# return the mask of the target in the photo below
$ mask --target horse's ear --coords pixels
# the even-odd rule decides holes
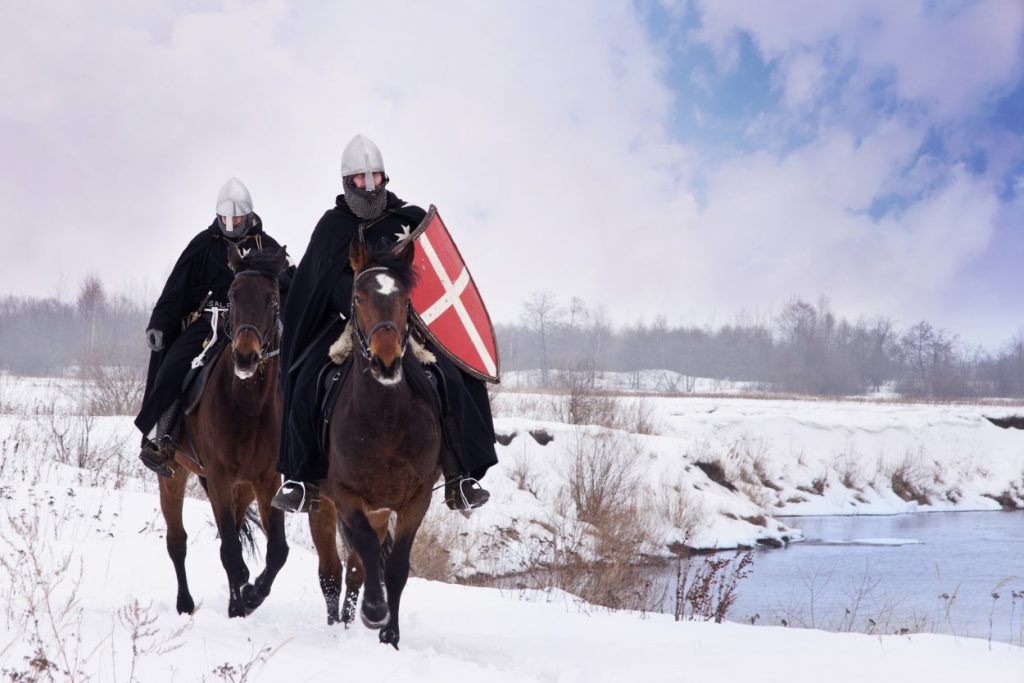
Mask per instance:
[[[361,232],[351,240],[349,257],[351,266],[354,272],[358,273],[363,268],[367,261],[367,254],[365,245],[362,238]]]
[[[237,247],[234,243],[228,242],[228,264],[232,271],[236,273],[243,269],[243,258]]]
[[[415,241],[412,239],[406,239],[401,242],[401,246],[397,253],[398,258],[410,266],[413,262],[415,253]]]
[[[284,270],[288,262],[288,256],[286,250],[286,246],[282,246],[276,251],[274,263],[276,269],[279,273]]]

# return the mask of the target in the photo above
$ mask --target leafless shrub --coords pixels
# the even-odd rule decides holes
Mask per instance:
[[[535,474],[531,465],[531,461],[525,450],[525,445],[523,452],[512,459],[508,473],[510,478],[515,482],[518,489],[529,493],[536,497],[538,493],[534,479]]]
[[[697,497],[689,494],[687,489],[680,480],[673,483],[663,482],[656,497],[656,511],[661,518],[674,528],[682,532],[681,543],[685,545],[692,540],[696,533],[705,527],[708,523],[707,514],[700,501]]]
[[[551,408],[556,421],[573,425],[588,425],[601,426],[614,429],[617,425],[619,406],[618,400],[614,397],[598,391],[595,385],[595,372],[591,371],[571,372],[560,373],[558,379],[558,388],[560,393],[552,397]]]
[[[234,664],[226,662],[214,668],[212,672],[216,678],[231,683],[246,683],[255,678],[266,663],[280,648],[272,648],[267,646],[257,649],[251,638],[246,638],[250,645],[250,655],[248,660]]]
[[[667,588],[661,585],[643,562],[643,551],[654,542],[652,512],[644,503],[646,497],[619,498],[614,495],[603,499],[600,519],[590,516],[587,522],[573,516],[573,507],[569,503],[571,496],[558,496],[556,531],[558,541],[555,545],[553,561],[542,574],[549,585],[579,596],[589,603],[613,609],[626,609],[644,612],[655,611],[665,601]],[[593,553],[593,558],[584,556]]]
[[[24,657],[28,669],[5,669],[3,673],[12,680],[35,681],[79,681],[88,679],[84,669],[89,657],[83,653],[81,627],[83,612],[78,600],[82,578],[82,565],[73,568],[71,554],[55,549],[49,540],[53,533],[41,516],[38,507],[32,506],[13,515],[4,509],[6,519],[0,534],[0,569],[7,577],[0,585],[7,585],[0,592],[6,611],[8,631],[20,634],[18,640],[27,645],[32,654]],[[56,515],[52,523],[60,526],[66,519]]]
[[[104,362],[103,355],[92,354],[85,359],[79,373],[81,381],[78,398],[79,410],[84,414],[104,416],[117,415],[135,415],[140,407],[145,386],[145,368],[140,364],[121,361]]]
[[[907,451],[901,459],[891,467],[889,476],[893,492],[902,499],[906,501],[913,501],[923,505],[929,504],[930,500],[927,492],[928,474],[923,464],[923,456],[920,448],[917,452]]]
[[[118,611],[117,617],[122,626],[127,629],[131,655],[129,662],[128,681],[138,680],[136,676],[136,667],[141,658],[148,655],[164,655],[181,647],[184,643],[182,636],[192,625],[191,616],[185,625],[168,633],[162,632],[154,626],[157,620],[156,616],[152,614],[152,602],[144,606],[134,597]]]
[[[47,429],[46,445],[55,461],[91,472],[95,475],[91,484],[109,483],[119,490],[124,484],[127,476],[138,473],[138,468],[132,469],[121,455],[125,446],[124,436],[114,431],[103,434],[97,427],[97,418],[89,414],[72,414],[65,412],[53,412],[43,418]]]
[[[457,571],[452,562],[453,551],[461,545],[460,528],[450,520],[450,513],[446,514],[436,506],[431,506],[417,533],[410,557],[410,568],[413,575],[430,580],[449,582],[455,581]]]
[[[611,512],[627,509],[636,499],[639,488],[639,470],[641,463],[642,452],[636,443],[629,439],[608,433],[591,434],[580,430],[576,432],[573,444],[569,448],[569,464],[563,475],[578,518],[582,521],[599,526],[607,521]]]
[[[690,554],[677,560],[677,580],[674,612],[676,621],[687,619],[713,620],[717,623],[723,622],[738,596],[737,588],[740,582],[749,575],[753,561],[753,551],[738,552],[732,557],[702,556],[699,563]]]
[[[840,463],[839,475],[841,484],[846,488],[849,489],[859,490],[860,486],[860,475],[858,465],[852,460],[845,460]]]
[[[649,400],[643,397],[619,402],[618,418],[613,422],[615,428],[623,430],[633,434],[650,435],[659,433],[659,427],[654,417],[654,406]]]

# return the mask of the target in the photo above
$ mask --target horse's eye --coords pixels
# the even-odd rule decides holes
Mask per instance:
[[[355,305],[359,305],[363,302],[362,301],[361,297],[358,295],[354,295],[353,300],[353,301]]]

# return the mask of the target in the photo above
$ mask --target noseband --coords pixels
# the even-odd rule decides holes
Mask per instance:
[[[259,343],[259,354],[261,363],[280,354],[280,346],[268,353],[265,346],[269,343],[275,324],[280,332],[279,303],[275,308],[274,319],[266,331],[261,330],[253,324],[247,323],[240,325],[236,330],[232,326],[232,317],[228,316],[225,325],[224,335],[233,342],[238,334],[245,331],[251,331],[257,336]],[[235,274],[235,279],[245,276],[256,276],[277,279],[257,270],[245,270]]]
[[[353,277],[353,290],[350,315],[352,325],[361,353],[366,360],[371,360],[370,341],[377,332],[387,329],[392,330],[396,335],[401,337],[401,346],[399,358],[404,357],[410,332],[411,303],[407,301],[406,308],[406,327],[404,335],[400,334],[398,327],[393,320],[384,320],[377,323],[370,329],[369,333],[364,335],[359,326],[355,308],[355,299],[356,283],[364,274],[380,271],[388,273],[389,269],[383,266],[374,266],[360,271]]]

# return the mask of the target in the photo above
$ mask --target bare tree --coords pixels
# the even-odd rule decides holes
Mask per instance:
[[[549,345],[553,334],[558,327],[563,324],[565,312],[558,304],[553,292],[547,291],[535,292],[524,302],[521,317],[523,324],[538,337],[539,344],[541,375],[542,386],[549,386],[549,371],[551,366],[549,352]]]
[[[78,314],[85,325],[86,335],[86,348],[90,350],[95,347],[97,339],[97,326],[107,306],[107,297],[101,282],[95,274],[89,274],[81,285],[76,304]]]

